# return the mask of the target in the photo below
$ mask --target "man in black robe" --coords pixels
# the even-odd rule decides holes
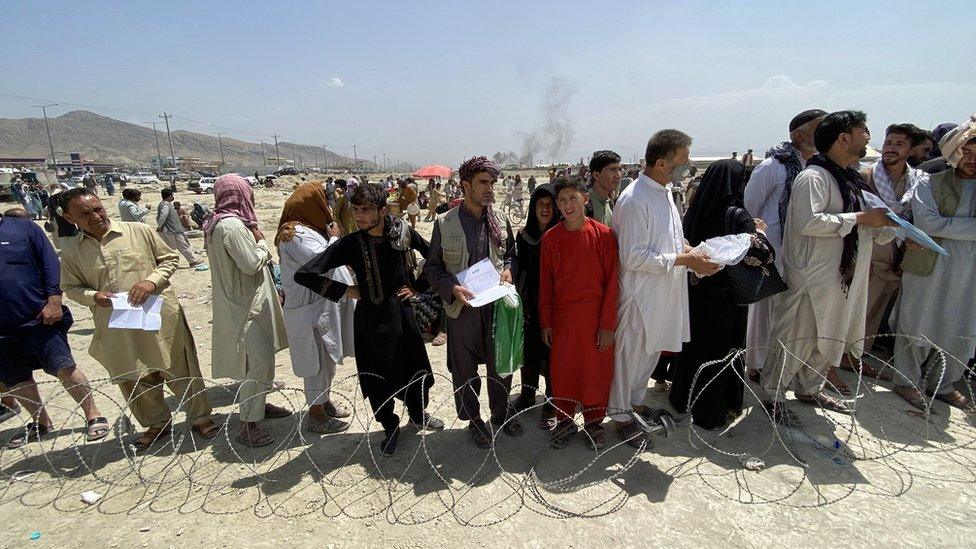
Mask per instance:
[[[442,431],[444,423],[426,412],[430,389],[434,381],[424,343],[409,298],[427,287],[426,281],[415,277],[411,269],[413,249],[427,257],[429,244],[400,219],[388,215],[386,203],[387,193],[377,184],[358,185],[351,196],[352,212],[358,231],[345,236],[296,272],[295,281],[334,302],[345,296],[358,300],[354,316],[354,345],[360,385],[386,435],[379,449],[384,456],[394,455],[397,447],[400,417],[394,412],[394,397],[404,400],[413,427]],[[330,279],[326,273],[341,266],[349,266],[355,274],[358,286],[352,287]]]

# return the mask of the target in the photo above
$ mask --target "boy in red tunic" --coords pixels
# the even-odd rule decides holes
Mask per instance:
[[[606,440],[601,424],[605,416],[613,373],[618,284],[618,249],[614,234],[610,228],[585,216],[588,193],[580,176],[558,178],[555,183],[556,202],[564,220],[547,232],[542,239],[539,305],[540,324],[543,341],[551,347],[550,370],[554,403],[560,412],[560,420],[550,440],[550,445],[561,449],[577,431],[573,418],[578,407],[582,408],[587,444],[596,449],[602,448]]]

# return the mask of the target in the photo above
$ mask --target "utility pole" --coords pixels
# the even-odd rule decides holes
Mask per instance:
[[[57,167],[55,155],[55,151],[53,146],[53,142],[49,126],[48,118],[46,112],[46,108],[57,106],[59,105],[55,102],[54,104],[36,105],[30,105],[33,107],[42,109],[44,118],[47,135],[49,140],[49,144],[52,158],[52,163],[54,167],[55,173],[57,173]]]
[[[327,169],[329,166],[328,154],[328,150],[325,144],[322,145],[323,151],[323,161]]]
[[[153,134],[155,145],[157,152],[157,161],[159,170],[162,170],[162,165],[161,154],[158,141],[158,137],[156,125],[159,122],[145,122],[149,124],[152,124],[153,128]]]
[[[373,167],[372,171],[379,171],[377,165],[377,156],[375,155],[373,155]]]
[[[293,165],[297,167],[297,153],[295,145],[293,144],[292,149],[293,147]]]
[[[267,163],[267,159],[265,151],[265,143],[263,140],[259,143],[261,144],[262,152],[262,158],[261,165],[263,166]]]
[[[385,151],[383,154],[382,152],[383,160],[383,170],[386,170],[386,164],[387,166],[386,157]]]
[[[314,146],[313,148],[312,146],[313,150],[314,161],[313,166],[316,168],[318,168],[318,161],[317,154],[317,150]]]
[[[358,167],[358,163],[357,146],[355,145],[353,145],[354,153],[354,167]]]
[[[177,169],[175,154],[172,142],[170,128],[168,122],[169,118],[172,116],[165,112],[159,118],[164,118],[166,127],[167,135],[171,156],[172,166],[175,172]]]
[[[274,138],[275,146],[275,156],[276,166],[280,166],[280,158],[278,146],[278,138],[279,136],[280,135],[276,134],[272,136]]]
[[[221,167],[225,165],[224,152],[223,153],[222,140],[222,135],[221,133],[217,133],[220,153],[220,159]],[[217,172],[221,171],[219,168]]]

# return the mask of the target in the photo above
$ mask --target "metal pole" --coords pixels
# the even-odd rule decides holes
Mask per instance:
[[[375,155],[373,155],[373,166],[371,171],[378,171],[377,164],[377,156]]]
[[[161,116],[160,114],[160,118],[164,118],[166,127],[167,135],[171,156],[172,166],[175,172],[177,168],[174,149],[171,137],[171,134],[168,121],[171,116],[165,112]]]
[[[357,146],[355,145],[353,145],[354,153],[354,167],[358,167],[358,163]]]
[[[297,167],[297,153],[295,145],[293,143],[293,165]]]
[[[280,135],[276,134],[272,136],[274,138],[275,146],[275,160],[276,166],[280,166],[280,158],[278,146],[278,138],[279,136]]]
[[[38,108],[42,108],[45,124],[47,135],[49,140],[49,144],[52,158],[52,163],[54,167],[55,173],[57,173],[57,167],[54,147],[53,146],[53,142],[49,126],[48,118],[46,112],[46,108],[50,107],[59,106],[55,102],[54,104],[38,105],[32,105],[32,107]]]
[[[323,151],[323,162],[325,163],[325,167],[328,168],[329,167],[328,150],[324,144],[322,145]]]
[[[225,165],[224,152],[223,153],[222,142],[222,134],[217,132],[219,148],[220,152],[221,166]],[[220,169],[217,170],[220,171]]]
[[[259,143],[261,144],[262,152],[262,160],[261,162],[262,166],[266,164],[267,163],[267,159],[265,151],[265,143],[263,140]]]
[[[157,152],[157,159],[159,170],[162,170],[162,165],[161,154],[158,141],[158,137],[157,130],[156,126],[157,122],[145,122],[153,125],[153,134],[155,145]]]

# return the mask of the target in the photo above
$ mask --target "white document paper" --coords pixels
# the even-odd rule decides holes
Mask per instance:
[[[746,255],[751,245],[751,235],[747,233],[740,233],[740,234],[720,236],[708,239],[700,243],[695,249],[705,252],[709,255],[709,261],[721,265],[734,265],[739,263]]]
[[[470,305],[477,308],[502,298],[514,291],[513,286],[501,285],[500,275],[489,259],[485,258],[457,275],[459,284],[473,293],[475,297],[469,300]]]
[[[122,329],[139,329],[149,331],[158,331],[161,326],[160,310],[164,299],[158,295],[150,295],[141,306],[133,306],[128,301],[128,292],[112,295],[112,310],[109,321],[109,328]]]

